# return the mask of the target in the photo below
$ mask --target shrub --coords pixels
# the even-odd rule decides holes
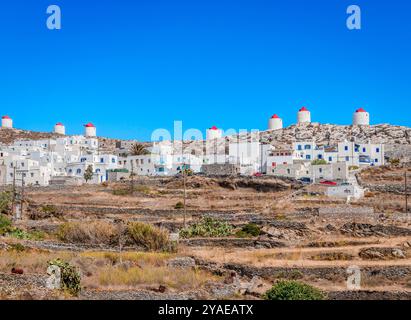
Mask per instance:
[[[54,265],[60,268],[61,276],[61,289],[66,290],[72,295],[76,295],[80,292],[81,288],[81,276],[77,271],[75,267],[64,261],[57,258],[48,262],[48,266]]]
[[[184,206],[183,202],[179,201],[179,203],[178,201],[174,207],[176,210],[183,209],[184,207]]]
[[[327,161],[323,159],[317,159],[313,161],[310,163],[313,165],[326,165],[327,163]]]
[[[232,234],[232,226],[226,222],[211,218],[212,217],[206,217],[199,222],[192,225],[180,231],[180,236],[184,238],[197,237],[195,236],[204,237],[219,237],[228,236]]]
[[[173,250],[171,242],[169,240],[169,236],[168,232],[164,229],[158,228],[149,224],[138,222],[128,224],[128,235],[134,244],[142,246],[148,250],[153,251],[171,251]]]
[[[9,232],[11,227],[11,223],[10,219],[8,219],[5,215],[1,214],[0,215],[0,235],[3,235]]]
[[[10,191],[3,191],[5,192],[0,192],[0,214],[3,213],[9,213],[12,199],[12,195]]]
[[[359,166],[351,165],[353,166],[349,166],[349,170],[351,171],[354,170],[358,170],[359,168]]]
[[[389,160],[389,163],[394,166],[398,166],[400,163],[400,159],[396,158],[393,158]]]
[[[67,242],[77,243],[100,244],[111,244],[116,242],[118,237],[118,231],[115,225],[107,222],[99,221],[93,221],[91,222],[70,222],[62,224],[59,228],[57,233],[57,237],[61,240]]]
[[[248,225],[243,226],[240,232],[245,235],[247,236],[251,236],[255,237],[260,235],[261,234],[261,230],[259,226],[257,224],[253,223],[246,224]]]
[[[292,280],[281,280],[265,293],[263,297],[268,300],[324,300],[325,296],[323,292],[318,289],[311,286],[307,284]]]

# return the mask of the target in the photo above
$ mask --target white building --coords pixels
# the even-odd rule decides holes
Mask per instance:
[[[308,123],[312,122],[311,121],[311,114],[309,110],[305,107],[303,107],[298,111],[297,118],[297,124]]]
[[[84,135],[87,137],[95,137],[96,135],[96,127],[90,122],[84,125],[85,129],[85,131]]]
[[[108,154],[99,154],[98,149],[98,141],[96,138],[80,136],[69,136],[55,139],[29,140],[19,140],[8,146],[0,146],[0,184],[12,184],[15,177],[20,184],[23,179],[26,185],[35,185],[46,186],[53,177],[58,177],[71,176],[83,179],[85,171],[89,165],[93,168],[93,174],[92,183],[98,183],[106,181],[107,177],[107,170],[111,170],[119,168],[117,156]]]
[[[58,134],[65,135],[65,126],[60,122],[59,122],[55,124],[54,129],[54,133]]]
[[[269,130],[278,130],[283,128],[283,122],[282,120],[278,115],[274,114],[269,120],[269,122],[268,126]]]
[[[360,108],[355,111],[353,115],[353,125],[369,125],[370,123],[370,117],[369,113],[362,108]]]
[[[347,181],[349,172],[348,168],[348,164],[344,162],[333,163],[320,165],[314,165],[309,162],[293,162],[295,163],[280,164],[273,166],[269,167],[267,174],[270,175],[286,177],[298,179],[304,178],[309,179],[313,182],[317,182],[322,180],[326,180]]]
[[[217,139],[222,138],[223,133],[221,129],[219,129],[215,126],[211,127],[212,128],[207,129],[206,134],[206,139],[209,140]]]
[[[326,195],[331,197],[344,198],[351,198],[358,199],[363,197],[364,195],[364,189],[356,185],[339,185],[341,186],[336,186],[328,187],[326,191]]]
[[[2,117],[2,127],[5,128],[13,128],[13,120],[8,116],[6,115]]]

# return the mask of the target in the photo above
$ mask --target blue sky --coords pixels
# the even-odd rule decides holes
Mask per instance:
[[[264,0],[146,0],[142,1],[110,0],[25,0],[19,1],[3,0],[0,5],[0,113],[11,115],[17,128],[48,131],[60,120],[66,125],[68,134],[82,133],[82,124],[91,121],[97,126],[98,135],[149,140],[153,130],[159,128],[173,129],[173,120],[182,120],[184,129],[195,128],[203,130],[213,125],[227,129],[266,129],[268,118],[275,113],[280,114],[286,126],[295,122],[297,109],[306,105],[312,113],[313,122],[350,124],[353,111],[361,106],[370,112],[372,123],[387,123],[410,126],[411,76],[411,2],[402,0],[379,1],[375,0],[290,0],[286,1]],[[46,28],[46,7],[53,3],[62,8],[62,30],[52,32]],[[351,4],[361,5],[362,13],[362,31],[351,31],[346,28],[346,8]]]

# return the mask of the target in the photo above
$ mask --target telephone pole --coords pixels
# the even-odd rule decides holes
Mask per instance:
[[[184,197],[183,201],[184,211],[184,216],[183,218],[184,228],[186,228],[186,171],[185,164],[184,162],[182,167],[183,171],[183,179]]]
[[[405,171],[404,176],[405,184],[404,188],[405,186],[405,212],[408,213],[408,200],[407,179],[407,171]]]
[[[16,199],[16,167],[13,163],[13,178],[12,195],[12,209],[13,217],[15,217],[16,213],[16,203],[15,205]]]

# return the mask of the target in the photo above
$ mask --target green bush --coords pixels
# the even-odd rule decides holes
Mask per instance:
[[[310,163],[313,165],[326,165],[327,163],[327,161],[323,159],[317,159],[313,161]]]
[[[5,215],[1,214],[0,214],[0,235],[3,235],[9,232],[11,228],[11,223],[10,219],[8,219]]]
[[[292,280],[281,280],[270,289],[264,294],[263,298],[267,300],[323,300],[326,298],[323,292],[318,289],[307,284]]]
[[[170,241],[168,232],[164,229],[159,228],[152,225],[139,222],[133,222],[128,225],[127,232],[129,237],[134,244],[142,246],[148,250],[153,251],[173,251],[174,249]]]
[[[196,237],[219,237],[228,236],[232,234],[232,226],[226,222],[211,218],[212,217],[205,217],[201,221],[194,224],[180,231],[180,236],[184,238]]]
[[[48,262],[48,266],[54,265],[60,268],[61,276],[61,289],[66,290],[73,295],[78,295],[81,289],[81,277],[75,267],[64,261],[57,258]]]
[[[239,237],[255,237],[260,235],[261,234],[261,230],[259,226],[257,224],[253,223],[250,223],[242,227],[242,229],[235,234]]]
[[[176,210],[183,209],[184,207],[184,206],[183,202],[179,201],[179,203],[178,201],[174,207]]]

